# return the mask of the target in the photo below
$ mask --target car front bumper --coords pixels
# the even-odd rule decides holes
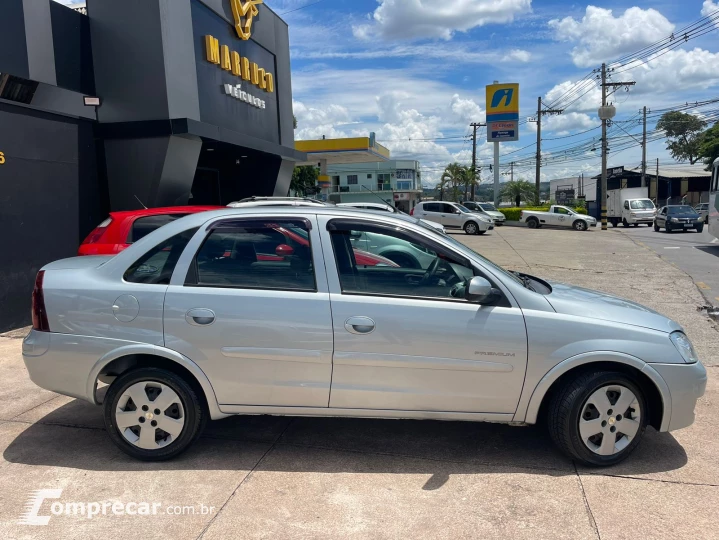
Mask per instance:
[[[666,402],[664,414],[669,414],[669,421],[666,429],[661,431],[671,431],[681,429],[689,426],[694,422],[696,401],[704,395],[707,382],[707,372],[701,361],[691,364],[649,364],[662,377],[668,386],[671,397],[671,410],[666,410]]]
[[[704,222],[700,220],[689,223],[675,223],[667,221],[665,228],[668,230],[678,230],[687,229],[700,228],[704,226]]]

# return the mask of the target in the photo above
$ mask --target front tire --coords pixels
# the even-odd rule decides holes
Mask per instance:
[[[570,458],[591,466],[607,466],[616,464],[628,457],[639,443],[648,423],[649,413],[644,395],[639,385],[632,377],[620,372],[593,371],[584,373],[566,382],[552,397],[548,412],[548,425],[551,437],[556,445]]]
[[[479,229],[478,225],[474,222],[469,221],[471,222],[467,222],[464,226],[464,230],[466,234],[471,235],[475,235],[479,233]]]
[[[701,226],[696,228],[696,232],[698,233],[702,233],[703,231],[703,225]]]
[[[572,225],[575,230],[579,231],[583,231],[587,230],[587,223],[584,221],[580,219],[581,220],[576,220]]]
[[[124,373],[111,384],[104,401],[104,417],[106,429],[112,441],[124,452],[134,458],[145,461],[158,461],[172,459],[188,448],[200,435],[206,422],[207,415],[197,394],[183,378],[167,370],[156,368],[141,368]]]
[[[629,223],[627,222],[625,218],[624,219],[623,217],[622,222],[623,227],[627,228],[629,227]]]
[[[655,223],[654,222],[653,227],[655,232],[659,232],[660,231],[660,227]]]

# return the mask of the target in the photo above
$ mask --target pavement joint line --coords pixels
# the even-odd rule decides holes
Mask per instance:
[[[499,233],[498,229],[495,229],[496,232],[498,237],[501,238],[524,263],[528,268],[531,268],[531,266],[522,256],[516,249],[513,245],[509,243],[503,235]]]
[[[56,395],[41,403],[26,410],[21,412],[10,419],[11,421],[18,417],[31,411],[49,402],[62,396],[56,394]]]
[[[573,468],[574,466],[575,477],[577,480],[582,496],[583,501],[588,515],[591,527],[596,534],[597,538],[601,540],[601,536],[598,527],[598,525],[595,519],[586,494],[581,477],[577,468],[576,463],[572,459]]]
[[[275,447],[278,442],[287,430],[294,422],[294,417],[287,424],[283,430],[273,442],[252,468],[242,479],[227,499],[216,513],[212,517],[197,537],[197,540],[201,540],[214,522],[241,487],[250,477]]]
[[[675,480],[671,480],[654,478],[638,477],[630,475],[613,474],[605,473],[598,473],[587,471],[582,473],[593,476],[602,476],[607,477],[649,482],[654,482],[678,485],[710,487],[715,487],[719,488],[719,484],[695,482],[691,482]]]

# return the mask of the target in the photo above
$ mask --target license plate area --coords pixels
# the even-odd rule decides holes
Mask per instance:
[[[684,224],[683,227],[686,228],[691,228],[692,226],[692,224],[688,223],[686,224]]]

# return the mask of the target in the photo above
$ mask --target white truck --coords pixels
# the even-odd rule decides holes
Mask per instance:
[[[648,188],[644,187],[637,188],[629,188],[610,190],[607,193],[607,220],[615,227],[621,222],[625,228],[631,225],[637,227],[640,223],[652,226],[656,215],[656,208],[654,204],[648,197]]]
[[[520,222],[526,223],[529,228],[540,228],[545,225],[550,226],[558,226],[571,227],[577,230],[582,231],[586,230],[591,226],[596,226],[597,220],[591,216],[579,213],[565,206],[557,205],[552,205],[548,212],[521,210]]]

